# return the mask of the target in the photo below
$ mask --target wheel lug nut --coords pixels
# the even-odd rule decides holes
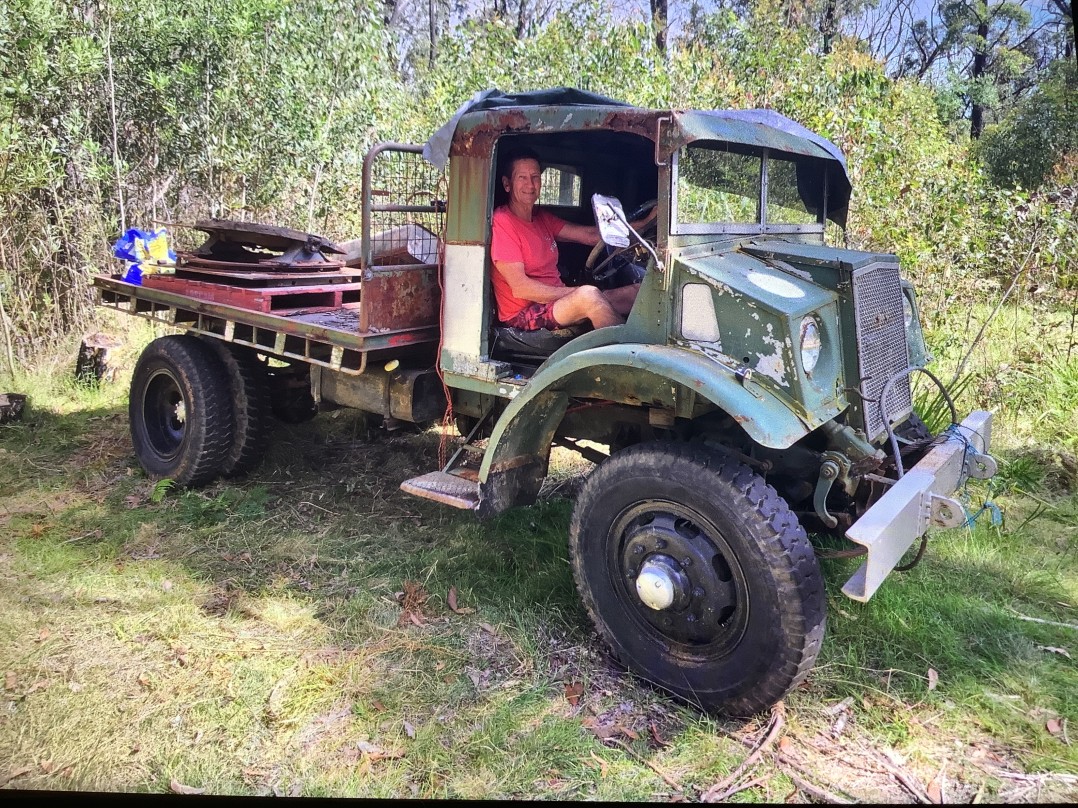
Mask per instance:
[[[705,592],[701,587],[695,587],[692,591],[692,596],[698,598],[704,596]]]
[[[692,559],[689,557],[687,557],[683,559],[681,563],[683,567],[688,567],[692,565]]]
[[[668,617],[664,618],[663,623],[666,626],[671,626],[672,624],[672,619]]]
[[[636,545],[633,549],[633,554],[636,555],[640,555],[643,551],[643,547],[639,545]]]
[[[628,570],[627,577],[630,579],[635,579],[638,575],[638,570],[634,568]]]
[[[658,539],[656,542],[657,549],[661,550],[666,548],[667,544],[666,540],[662,539]]]
[[[688,614],[686,618],[687,622],[692,623],[696,622],[697,619],[695,615],[690,613],[691,614]]]

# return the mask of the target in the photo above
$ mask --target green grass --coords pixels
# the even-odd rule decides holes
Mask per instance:
[[[571,504],[560,496],[589,465],[558,450],[551,497],[488,522],[401,494],[398,481],[437,465],[439,433],[386,435],[344,410],[277,431],[268,458],[250,477],[194,491],[161,490],[137,470],[127,434],[124,376],[94,392],[68,385],[63,361],[3,386],[32,394],[24,420],[0,428],[0,781],[17,788],[166,792],[174,782],[216,794],[447,798],[664,800],[679,792],[691,800],[735,771],[764,733],[767,717],[734,723],[697,713],[650,689],[612,664],[592,631],[573,587],[565,545]],[[862,800],[909,801],[913,796],[880,761],[889,761],[922,787],[942,783],[947,800],[1064,801],[1078,791],[1075,780],[1023,781],[1006,775],[1078,774],[1078,630],[1023,618],[1078,624],[1078,498],[1070,468],[1077,356],[1057,376],[1044,373],[1039,356],[1062,353],[1047,341],[1027,356],[1003,339],[1015,329],[1005,322],[976,356],[959,408],[996,404],[1000,476],[970,491],[972,503],[990,495],[1004,508],[1005,522],[939,534],[919,567],[893,575],[868,604],[849,602],[839,590],[856,561],[824,560],[830,610],[824,650],[807,683],[787,698],[780,758],[775,745],[739,783],[758,781],[730,801],[765,802],[808,798],[791,777]],[[418,625],[401,616],[406,581],[426,593]],[[943,367],[955,367],[958,347],[934,336]],[[852,698],[841,733],[831,707]],[[584,692],[574,706],[565,687],[580,683]],[[453,613],[449,590],[472,613]],[[1006,358],[1015,373],[990,372]]]

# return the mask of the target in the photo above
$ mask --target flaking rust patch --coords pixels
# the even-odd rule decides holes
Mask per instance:
[[[773,324],[767,324],[768,335],[762,337],[762,341],[767,345],[774,348],[774,353],[766,355],[762,353],[756,353],[758,360],[755,371],[775,380],[781,386],[788,386],[785,376],[786,368],[783,356],[785,344],[773,336]]]

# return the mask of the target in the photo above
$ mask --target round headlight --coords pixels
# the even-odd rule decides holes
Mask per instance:
[[[903,304],[904,324],[907,331],[910,327],[913,321],[914,313],[910,298],[904,294],[902,295]]]
[[[800,348],[802,365],[806,373],[811,373],[815,367],[820,357],[822,345],[821,331],[817,321],[811,314],[802,320],[800,328]]]

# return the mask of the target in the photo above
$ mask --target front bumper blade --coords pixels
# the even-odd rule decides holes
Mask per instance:
[[[923,536],[930,526],[953,527],[963,523],[965,512],[961,504],[949,497],[970,477],[989,478],[995,471],[995,462],[988,454],[991,435],[992,413],[984,411],[974,411],[959,425],[945,434],[946,438],[933,445],[923,458],[899,480],[846,531],[847,538],[867,549],[866,560],[843,587],[843,592],[852,599],[863,602],[869,600],[914,542]]]

